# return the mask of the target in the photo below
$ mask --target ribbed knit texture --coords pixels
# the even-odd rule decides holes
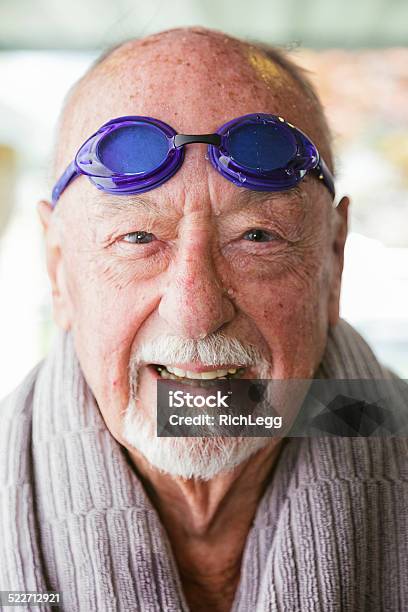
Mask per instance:
[[[70,333],[60,333],[48,357],[28,375],[21,385],[0,404],[0,590],[59,590],[63,596],[63,610],[89,612],[128,611],[155,612],[188,610],[167,535],[122,447],[111,436],[79,367]],[[236,612],[365,612],[402,612],[408,610],[408,448],[407,438],[325,438],[287,438],[247,538],[239,585],[232,610]],[[379,364],[363,339],[343,320],[331,332],[318,376],[328,378],[390,378],[390,373]]]

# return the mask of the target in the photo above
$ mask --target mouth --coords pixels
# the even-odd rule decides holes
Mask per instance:
[[[215,367],[202,368],[188,369],[170,365],[158,364],[150,364],[148,369],[153,370],[157,378],[168,379],[192,386],[209,386],[217,381],[227,380],[241,378],[247,369],[245,366],[234,365],[215,368]]]

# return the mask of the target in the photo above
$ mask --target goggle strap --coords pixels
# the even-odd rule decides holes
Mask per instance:
[[[324,160],[320,156],[319,164],[315,167],[315,172],[317,175],[318,179],[322,180],[331,193],[334,199],[335,195],[335,188],[334,183],[333,176],[331,172],[327,166]]]
[[[54,188],[52,192],[52,203],[51,201],[52,208],[54,208],[61,194],[73,179],[80,174],[77,168],[74,159],[69,165],[61,176]]]

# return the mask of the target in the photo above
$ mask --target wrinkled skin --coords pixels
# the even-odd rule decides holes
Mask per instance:
[[[334,211],[329,192],[314,177],[307,177],[295,193],[265,194],[261,202],[248,190],[238,188],[219,175],[205,158],[205,145],[196,144],[187,147],[184,165],[170,181],[142,196],[144,206],[136,196],[116,197],[99,192],[84,176],[74,181],[62,196],[53,214],[45,201],[38,207],[47,236],[47,262],[53,290],[55,320],[61,327],[72,330],[81,366],[110,432],[122,445],[121,422],[129,398],[128,363],[136,345],[165,332],[196,339],[220,331],[256,345],[269,360],[271,378],[310,378],[321,360],[329,327],[338,321],[340,283],[346,230],[347,199]],[[252,48],[220,34],[191,30],[178,30],[123,45],[92,71],[78,86],[68,102],[62,123],[55,173],[59,176],[84,140],[104,122],[116,116],[136,114],[157,117],[183,133],[208,133],[232,118],[248,113],[268,112],[280,115],[310,135],[326,159],[329,155],[326,137],[322,132],[311,100],[307,99],[288,75]],[[152,486],[155,503],[170,536],[190,604],[198,610],[201,599],[217,610],[229,609],[239,576],[240,556],[263,484],[276,457],[275,441],[245,465],[208,483],[178,482],[154,471],[134,449],[127,448],[136,466]],[[140,370],[139,397],[147,415],[151,413],[156,384],[145,367]],[[124,236],[135,231],[149,231],[156,237],[145,245],[126,243]],[[269,233],[270,241],[256,243],[244,238],[247,232],[256,227]],[[239,523],[224,527],[238,505],[242,516]],[[184,526],[177,524],[177,513],[182,513]],[[184,533],[189,532],[190,543],[183,544]],[[215,544],[221,542],[225,555]]]

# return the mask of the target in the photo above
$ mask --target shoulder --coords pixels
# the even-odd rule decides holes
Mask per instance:
[[[33,481],[32,430],[32,414],[33,396],[42,361],[31,370],[17,388],[0,402],[0,559],[0,589],[29,590],[42,591],[46,590],[41,573],[41,559],[38,545],[34,511],[36,499]]]
[[[300,534],[305,524],[309,525],[312,532],[322,534],[334,543],[340,536],[347,551],[358,547],[360,551],[370,549],[372,537],[380,548],[387,543],[387,538],[397,538],[392,555],[400,551],[402,556],[408,554],[408,525],[406,518],[408,503],[408,437],[377,437],[367,438],[323,437],[319,438],[291,438],[286,446],[286,454],[282,453],[283,464],[279,461],[273,487],[275,496],[281,492],[282,504],[281,510],[282,520],[289,516],[297,523],[296,528]],[[273,506],[274,502],[270,494],[267,504]],[[380,550],[373,550],[372,555],[380,556]],[[389,530],[381,528],[381,524],[390,526]],[[295,545],[302,547],[302,540]],[[279,474],[278,467],[284,474]]]
[[[394,505],[406,505],[408,501],[408,436],[361,437],[323,436],[321,437],[288,437],[277,464],[274,475],[274,491],[281,490],[285,499],[294,501],[307,495],[317,499],[325,492],[348,498],[348,503],[353,504],[359,495],[365,495],[368,490],[372,491],[376,490],[381,494],[391,489],[395,492]],[[354,490],[354,496],[350,494]]]
[[[316,378],[323,378],[346,379],[371,379],[375,378],[386,379],[392,376],[388,369],[379,361],[373,350],[367,342],[358,331],[343,319],[340,319],[338,323],[334,326],[329,328],[325,351]]]
[[[39,362],[26,376],[16,389],[0,401],[0,487],[8,486],[18,483],[28,471],[28,457],[30,450],[32,411],[32,400],[36,381],[42,362]]]
[[[17,387],[6,396],[0,400],[0,422],[3,426],[8,420],[17,418],[27,412],[31,402],[37,376],[43,362],[40,362],[33,368],[28,373]]]
[[[303,439],[301,445],[299,468],[303,475],[302,481],[304,485],[313,485],[326,482],[342,484],[365,484],[370,483],[393,482],[408,485],[408,436],[348,437],[334,436]]]

